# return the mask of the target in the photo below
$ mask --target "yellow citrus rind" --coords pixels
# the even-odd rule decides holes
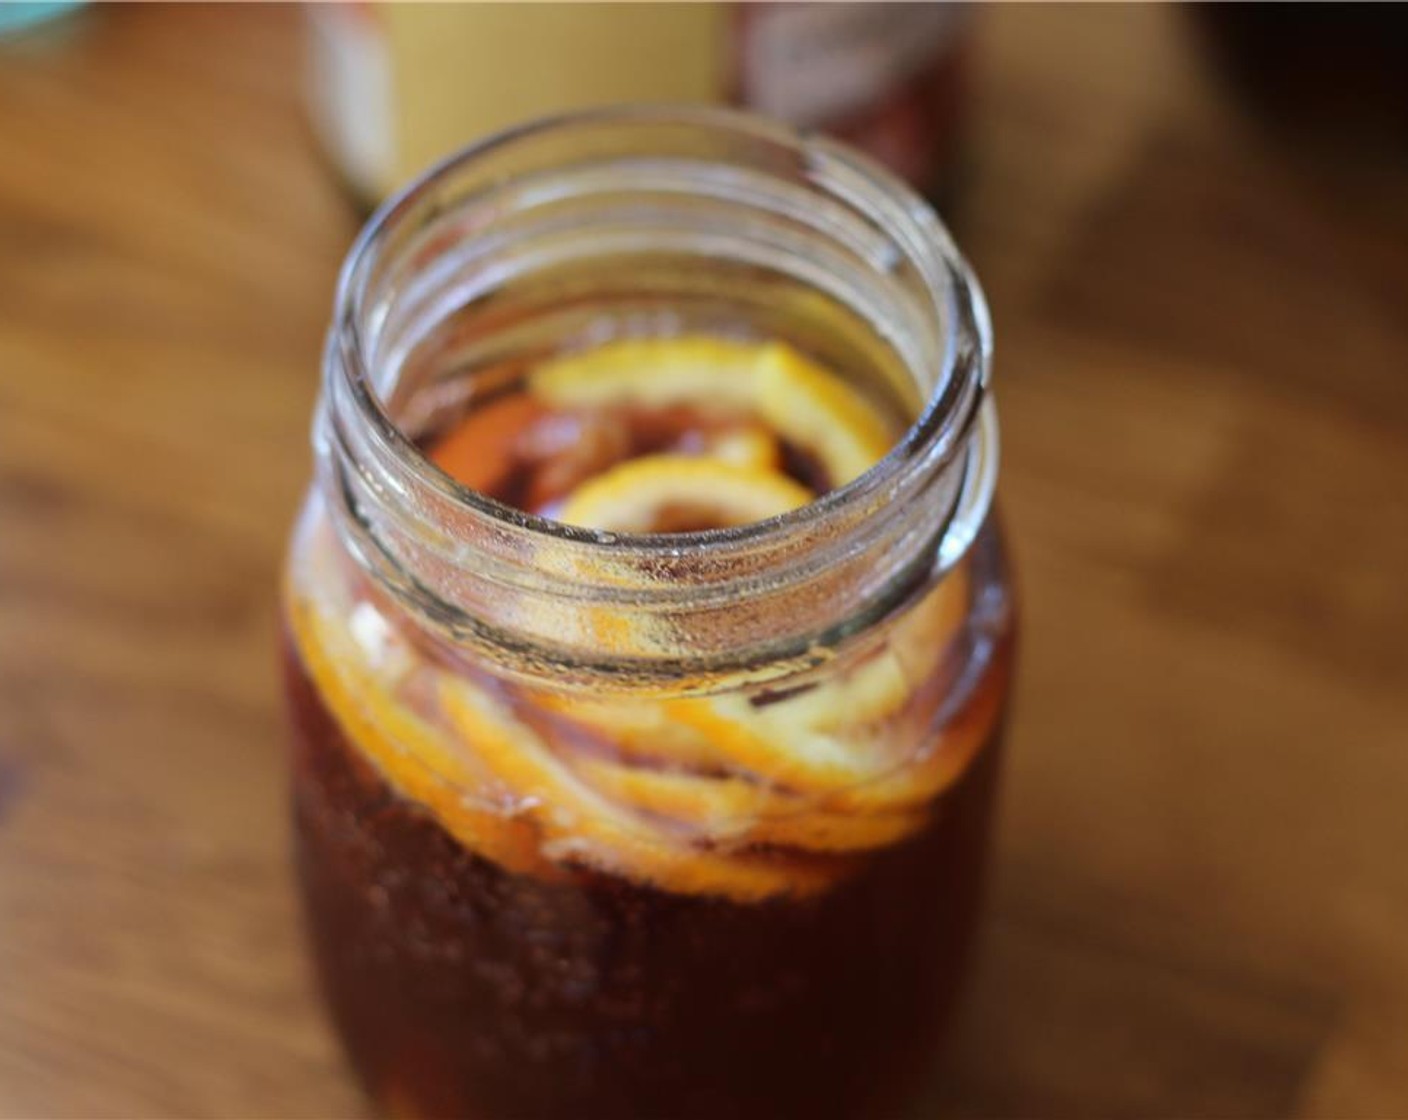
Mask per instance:
[[[877,781],[856,786],[829,800],[828,804],[842,811],[864,813],[918,807],[931,802],[959,779],[991,736],[1000,718],[1007,671],[1005,664],[992,669],[995,678],[985,680],[964,706],[938,730],[929,734],[921,751],[904,765]]]
[[[756,708],[740,696],[688,698],[665,702],[669,715],[712,741],[720,761],[732,769],[752,775],[776,785],[807,793],[826,793],[842,790],[858,783],[871,781],[894,767],[896,761],[875,741],[818,732],[802,726],[792,726],[764,708]]]
[[[574,764],[579,774],[603,794],[643,811],[675,821],[708,835],[713,842],[727,848],[758,846],[793,848],[815,852],[856,852],[887,846],[919,831],[928,821],[927,813],[912,810],[896,813],[840,813],[818,808],[793,795],[783,794],[749,780],[731,776],[720,777],[642,768],[600,758],[583,758]]]
[[[294,599],[289,612],[295,640],[304,665],[326,706],[362,757],[366,758],[407,799],[422,804],[462,845],[511,870],[553,879],[561,876],[559,870],[540,855],[538,838],[531,826],[495,806],[470,801],[468,791],[489,792],[484,772],[451,740],[429,722],[414,714],[408,705],[369,672],[358,672],[362,657],[342,619],[322,613],[305,600]]]
[[[769,706],[773,716],[812,730],[831,732],[843,727],[875,724],[895,715],[935,670],[966,622],[969,603],[970,576],[962,565],[951,572],[893,624],[882,648],[852,667],[841,669],[815,688]]]
[[[691,517],[711,526],[725,527],[765,520],[806,504],[813,496],[807,488],[778,472],[736,465],[709,458],[672,454],[643,456],[613,467],[582,484],[567,497],[557,518],[565,523],[603,530],[638,533],[651,532],[671,515]]]
[[[618,340],[585,352],[549,360],[529,375],[529,391],[546,404],[566,408],[640,407],[655,408],[689,405],[705,412],[753,413],[784,439],[812,452],[826,467],[832,486],[841,486],[858,477],[887,454],[898,433],[867,398],[841,378],[783,342],[747,343],[701,336],[680,336],[671,338]]]
[[[536,366],[527,380],[530,392],[545,403],[562,408],[595,408],[619,406],[662,408],[686,404],[709,410],[747,411],[753,407],[755,390],[751,380],[759,345],[699,335],[664,338],[619,339],[582,352],[560,356]]]
[[[459,678],[441,679],[440,698],[447,718],[495,776],[518,793],[545,837],[544,849],[551,857],[651,882],[665,888],[693,894],[717,894],[748,901],[786,894],[806,894],[823,888],[835,878],[836,868],[783,858],[726,856],[688,846],[609,800],[578,777],[566,763],[556,757],[539,736],[488,693]]]
[[[671,718],[661,702],[633,697],[600,700],[587,697],[536,690],[529,695],[530,702],[553,713],[559,718],[583,727],[613,754],[633,762],[703,771],[718,769],[719,755],[707,737]]]
[[[757,395],[756,408],[763,419],[786,438],[813,451],[826,466],[833,486],[842,486],[863,474],[887,454],[893,444],[895,434],[865,397],[836,375],[779,342],[763,346],[758,356],[756,374]]]
[[[762,426],[753,424],[740,424],[725,427],[704,436],[703,456],[736,466],[771,472],[780,471],[783,465],[782,450],[773,434]]]

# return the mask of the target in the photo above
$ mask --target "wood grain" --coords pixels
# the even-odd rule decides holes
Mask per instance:
[[[1408,360],[1408,170],[1371,151],[1318,153],[1276,140],[1236,106],[1202,60],[1178,11],[1136,8],[985,10],[971,180],[956,223],[994,304],[1004,436],[1004,503],[1018,552],[1027,630],[986,945],[929,1112],[944,1116],[1408,1116]],[[346,1116],[364,1113],[307,981],[287,865],[281,724],[273,666],[275,578],[287,522],[307,477],[306,430],[334,274],[357,219],[313,152],[298,111],[299,21],[287,8],[96,8],[48,32],[0,44],[0,1116]]]

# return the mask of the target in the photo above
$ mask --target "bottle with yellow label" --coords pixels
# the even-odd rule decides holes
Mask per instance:
[[[315,130],[336,166],[363,201],[376,202],[412,173],[474,139],[524,120],[584,108],[629,102],[738,103],[798,127],[828,131],[863,149],[934,197],[944,197],[951,185],[963,117],[970,22],[965,5],[951,3],[619,3],[400,4],[375,2],[309,5],[309,99]]]

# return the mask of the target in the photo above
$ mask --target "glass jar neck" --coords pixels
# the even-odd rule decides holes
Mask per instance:
[[[985,394],[992,345],[986,309],[975,279],[930,209],[906,188],[867,161],[824,140],[805,139],[743,115],[716,110],[625,108],[548,122],[500,135],[441,164],[376,213],[351,251],[340,279],[314,436],[321,492],[347,550],[424,630],[517,676],[550,676],[556,684],[706,690],[779,677],[828,659],[847,636],[877,624],[960,558],[986,514],[996,470],[996,427]],[[574,528],[511,508],[458,484],[430,464],[415,443],[425,411],[454,391],[458,370],[526,361],[597,338],[607,326],[639,333],[734,329],[788,338],[839,368],[860,369],[916,419],[891,454],[860,478],[789,514],[738,529],[636,537]]]

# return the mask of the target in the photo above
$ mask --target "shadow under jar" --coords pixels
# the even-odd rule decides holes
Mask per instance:
[[[986,311],[976,282],[929,208],[891,177],[847,150],[726,111],[621,109],[531,125],[455,155],[384,206],[354,245],[340,280],[314,429],[317,477],[294,531],[283,596],[298,869],[318,972],[336,1024],[367,1090],[391,1115],[523,1118],[876,1116],[913,1096],[964,971],[985,860],[1013,642],[1013,610],[992,502],[997,450]],[[568,526],[592,480],[552,469],[598,443],[603,415],[618,427],[603,469],[630,508],[661,459],[699,488],[645,528]],[[540,493],[524,487],[515,400],[542,432],[570,433],[533,461]],[[758,522],[738,515],[773,492],[809,496]],[[753,434],[741,443],[715,439],[728,411]],[[855,457],[866,433],[893,432],[870,460]],[[471,473],[452,470],[443,449],[456,439]]]

